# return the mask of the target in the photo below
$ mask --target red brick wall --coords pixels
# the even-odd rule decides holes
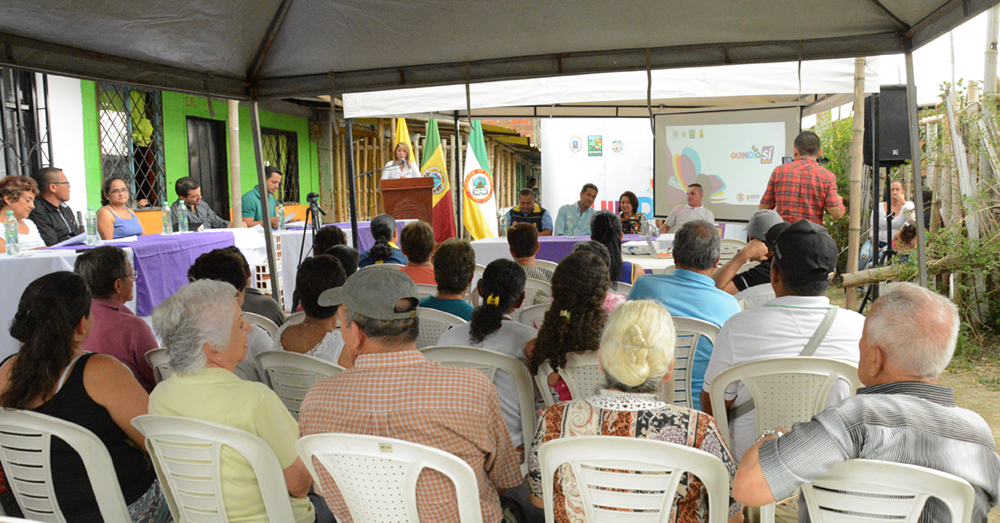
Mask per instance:
[[[511,119],[483,120],[482,123],[490,125],[504,126],[518,132],[521,136],[525,136],[531,138],[534,144],[534,129],[533,120],[529,118],[514,118]]]

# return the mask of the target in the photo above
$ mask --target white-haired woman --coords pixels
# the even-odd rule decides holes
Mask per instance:
[[[240,380],[232,371],[246,357],[249,326],[243,319],[235,288],[229,283],[210,280],[200,280],[183,287],[155,308],[153,315],[154,329],[168,349],[173,375],[155,388],[149,400],[149,414],[181,416],[224,424],[255,434],[270,445],[284,470],[284,475],[297,523],[333,521],[323,516],[330,513],[320,498],[310,494],[311,479],[305,466],[297,456],[294,446],[299,434],[296,422],[276,395],[263,384]],[[222,473],[226,512],[229,520],[247,522],[267,522],[266,510],[253,469],[248,462],[234,451],[224,448],[222,455]]]
[[[528,457],[529,472],[528,479],[534,505],[542,507],[542,491],[538,449],[543,443],[559,438],[586,435],[615,436],[650,439],[695,447],[719,457],[729,470],[730,483],[736,471],[736,465],[712,417],[699,411],[676,406],[660,400],[661,383],[669,384],[665,390],[672,391],[675,333],[672,319],[666,308],[651,299],[624,302],[611,314],[601,339],[599,354],[608,385],[598,395],[584,399],[577,399],[549,407],[542,415]],[[682,479],[676,505],[676,521],[691,523],[708,521],[708,496],[702,484],[689,476]],[[578,497],[564,494],[575,488],[576,479],[557,472],[555,497],[552,501],[556,521],[568,521],[568,515],[583,513]],[[729,522],[735,523],[743,521],[741,506],[733,500],[730,491]]]

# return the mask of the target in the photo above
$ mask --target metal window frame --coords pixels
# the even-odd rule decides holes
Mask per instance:
[[[279,189],[280,202],[284,203],[289,202],[297,203],[301,201],[301,192],[298,143],[298,132],[273,128],[261,127],[262,146],[265,165],[277,167],[282,174],[282,183]],[[278,151],[268,145],[269,139],[275,139],[275,145],[279,144],[282,137],[288,138],[287,157],[283,162]]]
[[[48,109],[49,103],[47,75],[31,71],[13,68],[0,68],[0,170],[0,175],[16,174],[31,176],[40,168],[51,165],[53,156],[51,137],[51,122]],[[41,77],[41,91],[40,93],[37,79]]]
[[[115,175],[125,178],[129,184],[130,194],[129,205],[134,207],[137,201],[144,198],[150,201],[150,206],[157,207],[169,202],[169,198],[166,181],[164,150],[163,106],[162,91],[135,87],[109,82],[97,82],[95,91],[98,115],[98,144],[101,161],[102,182]],[[155,144],[154,159],[156,174],[155,187],[141,188],[137,180],[134,158],[137,147],[132,137],[133,128],[132,99],[132,92],[146,93],[146,106],[155,105],[154,110],[147,113],[153,129],[152,140]],[[105,160],[105,156],[120,156],[108,154],[116,151],[106,151],[104,137],[105,132],[104,113],[109,112],[103,107],[101,99],[103,93],[113,91],[113,96],[122,99],[124,120],[121,126],[124,128],[123,138],[127,141],[127,154],[124,161],[128,165],[127,172],[107,172]]]

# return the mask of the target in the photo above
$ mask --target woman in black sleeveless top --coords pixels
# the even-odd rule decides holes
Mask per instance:
[[[148,396],[127,368],[111,356],[83,352],[80,348],[91,332],[90,296],[82,279],[71,272],[56,272],[42,277],[31,283],[23,293],[9,333],[22,344],[18,354],[5,360],[0,367],[0,407],[31,410],[77,424],[93,432],[105,445],[111,456],[124,499],[130,510],[134,523],[163,522],[171,519],[154,471],[144,453],[144,438],[130,423],[133,418],[147,412]],[[56,498],[66,519],[73,522],[103,522],[81,458],[66,443],[53,438],[50,455]]]

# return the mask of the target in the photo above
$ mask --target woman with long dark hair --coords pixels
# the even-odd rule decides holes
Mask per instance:
[[[597,350],[607,315],[603,305],[610,285],[607,267],[599,257],[590,252],[577,251],[564,258],[557,267],[552,278],[553,301],[545,316],[537,338],[526,346],[525,353],[530,362],[531,372],[536,373],[540,365],[547,361],[554,371],[566,366],[566,354]],[[559,395],[560,402],[571,399],[569,392],[557,371],[549,375],[549,383]]]
[[[389,263],[404,265],[408,262],[402,252],[396,244],[398,237],[395,220],[390,214],[380,214],[370,221],[370,231],[375,242],[371,248],[360,255],[358,265],[359,269],[374,264]]]
[[[591,239],[599,242],[607,248],[611,256],[612,263],[609,268],[612,276],[612,282],[618,282],[633,284],[637,278],[645,273],[642,267],[631,262],[623,261],[621,256],[622,224],[618,216],[606,209],[595,213],[591,221]]]
[[[41,277],[31,283],[22,295],[10,328],[11,336],[21,342],[20,351],[0,364],[0,407],[34,411],[79,425],[93,432],[103,443],[111,456],[124,499],[135,522],[161,522],[170,520],[170,513],[154,471],[144,455],[144,436],[130,424],[133,418],[147,413],[148,395],[129,370],[112,356],[84,352],[81,348],[92,329],[91,297],[82,278],[70,272],[54,272]],[[52,476],[57,500],[67,520],[77,522],[101,522],[102,518],[85,469],[79,455],[61,440],[53,439],[51,446]]]
[[[486,349],[517,358],[526,363],[524,348],[529,341],[537,336],[537,330],[512,320],[510,313],[518,308],[523,302],[526,277],[519,264],[507,259],[497,259],[488,265],[477,285],[483,303],[472,313],[471,322],[451,328],[442,336],[438,345],[449,346],[466,346]],[[513,444],[516,448],[524,444],[517,389],[513,379],[505,373],[498,373],[494,378],[494,383],[499,393],[501,412],[507,425]]]

